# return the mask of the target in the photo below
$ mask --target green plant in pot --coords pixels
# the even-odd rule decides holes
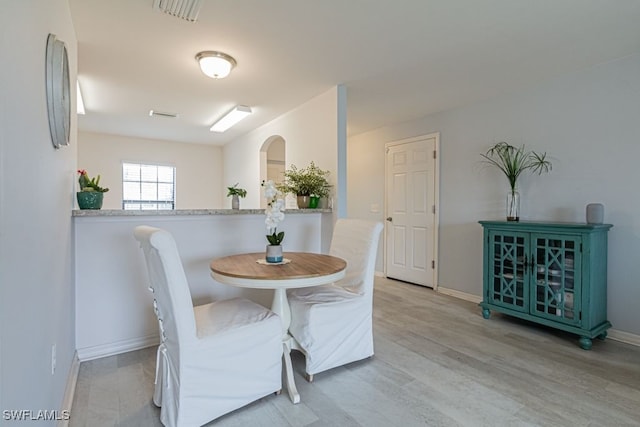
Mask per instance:
[[[277,188],[284,193],[289,193],[297,196],[298,208],[317,207],[318,199],[324,195],[328,195],[327,187],[330,188],[327,178],[330,172],[320,168],[312,161],[309,166],[299,169],[293,164],[290,169],[285,170],[284,175],[284,181]],[[309,205],[314,198],[314,206]]]
[[[331,189],[332,187],[328,182],[316,193],[319,198],[318,204],[318,208],[326,209],[329,208],[329,198],[331,193]]]
[[[226,197],[232,197],[232,209],[237,210],[239,209],[239,197],[243,198],[247,196],[247,191],[242,188],[238,188],[239,183],[237,183],[231,187],[227,187],[228,192]]]
[[[507,177],[510,186],[510,190],[507,196],[507,221],[519,221],[519,194],[517,190],[517,181],[521,174],[526,171],[530,171],[539,175],[548,172],[552,169],[552,164],[547,158],[546,151],[540,154],[536,152],[525,150],[524,145],[519,147],[514,146],[505,142],[498,142],[485,153],[481,155],[488,164],[496,167]]]
[[[80,190],[77,194],[78,205],[80,209],[92,209],[94,210],[101,209],[103,201],[103,196],[105,192],[109,191],[109,188],[100,187],[100,175],[90,178],[86,170],[81,169],[76,172],[80,175],[78,179]]]

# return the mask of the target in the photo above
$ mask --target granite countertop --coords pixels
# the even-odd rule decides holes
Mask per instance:
[[[129,210],[105,209],[103,210],[72,210],[72,217],[105,217],[128,216],[183,216],[206,215],[256,215],[254,214],[264,215],[265,209],[241,209],[237,210],[229,209],[189,209],[167,210]],[[331,213],[332,209],[289,209],[285,211],[285,215],[298,214]]]

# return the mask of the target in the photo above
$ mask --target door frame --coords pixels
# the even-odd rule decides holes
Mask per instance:
[[[439,250],[439,182],[440,174],[439,170],[440,156],[440,132],[433,133],[387,142],[385,144],[384,161],[385,161],[384,184],[384,214],[383,218],[384,228],[383,250],[384,272],[385,277],[387,277],[387,231],[388,221],[385,220],[389,216],[388,209],[389,193],[388,182],[389,168],[387,153],[390,147],[419,141],[429,139],[435,139],[434,170],[434,201],[435,207],[433,229],[433,259],[434,264],[433,273],[433,290],[437,291],[439,285],[438,280]]]

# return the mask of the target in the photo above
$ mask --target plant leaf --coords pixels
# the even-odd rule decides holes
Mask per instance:
[[[481,155],[485,162],[496,167],[507,177],[512,191],[515,191],[516,184],[517,180],[522,173],[528,169],[540,175],[543,172],[549,172],[552,167],[551,162],[546,159],[546,153],[539,154],[533,151],[525,151],[524,146],[516,147],[505,142],[498,142],[485,153]]]

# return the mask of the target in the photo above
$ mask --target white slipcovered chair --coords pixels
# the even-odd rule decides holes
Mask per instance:
[[[289,330],[305,354],[306,362],[305,370],[309,381],[313,381],[313,375],[332,368],[369,357],[374,354],[372,327],[372,312],[375,263],[380,233],[383,227],[381,223],[355,219],[339,219],[335,225],[330,248],[330,255],[339,257],[347,261],[347,269],[345,277],[339,281],[330,285],[290,290],[288,296],[291,312],[291,323]]]
[[[280,318],[269,310],[248,300],[240,298],[219,301],[194,307],[180,257],[174,239],[168,231],[146,226],[135,227],[134,234],[144,252],[155,309],[160,327],[161,343],[158,349],[154,403],[161,407],[161,423],[166,426],[200,426],[216,418],[281,389],[282,332]]]

